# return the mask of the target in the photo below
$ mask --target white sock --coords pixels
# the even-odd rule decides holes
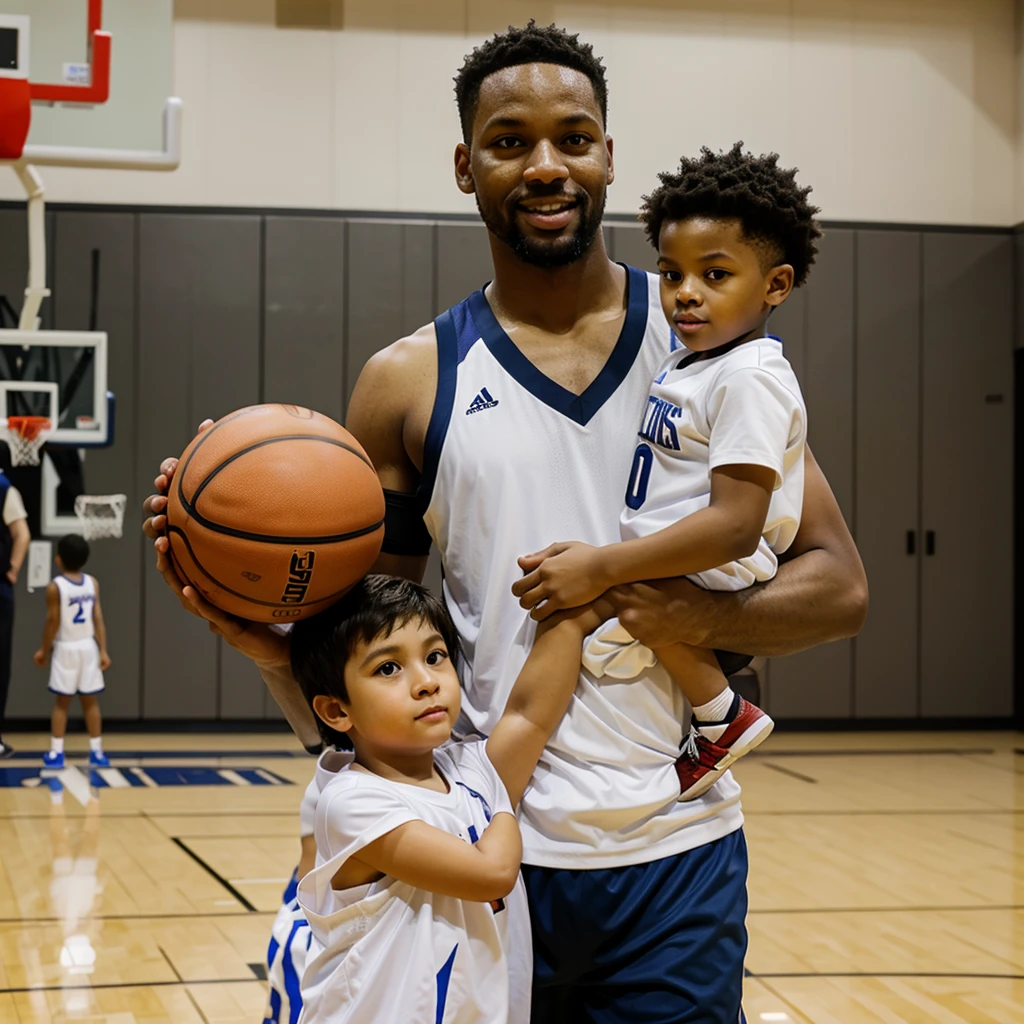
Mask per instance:
[[[723,691],[716,697],[704,704],[692,707],[694,718],[701,723],[719,723],[724,721],[733,703],[735,695],[731,687],[727,685]]]
[[[102,738],[98,736],[99,737],[91,737],[89,741],[90,749],[91,752],[102,752]]]
[[[51,753],[58,754],[63,753],[64,749],[64,738],[51,737]]]

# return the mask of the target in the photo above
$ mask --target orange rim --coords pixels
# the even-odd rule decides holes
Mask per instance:
[[[49,417],[35,416],[8,416],[7,421],[8,430],[29,441],[37,439],[41,431],[48,429],[50,425]]]

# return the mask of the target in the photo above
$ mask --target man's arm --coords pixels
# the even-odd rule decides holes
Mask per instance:
[[[682,579],[615,588],[607,593],[623,626],[642,643],[656,649],[676,642],[762,656],[783,656],[820,644],[856,635],[862,628],[867,614],[868,586],[862,562],[830,488],[808,447],[805,457],[805,484],[801,526],[773,581],[733,593],[704,591]]]
[[[26,556],[31,540],[31,535],[26,518],[19,518],[7,525],[12,537],[12,547],[10,557],[10,567],[6,575],[10,583],[16,583],[22,565]]]
[[[59,589],[56,583],[52,581],[48,584],[46,591],[47,616],[45,621],[42,642],[40,647],[34,655],[33,660],[37,666],[44,667],[51,656],[52,648],[60,624],[60,604]]]

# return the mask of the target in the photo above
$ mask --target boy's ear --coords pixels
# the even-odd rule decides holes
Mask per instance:
[[[314,711],[323,722],[338,732],[347,733],[352,727],[352,721],[344,710],[338,698],[326,695],[315,695],[312,704]]]
[[[767,282],[768,288],[765,300],[769,305],[776,307],[780,305],[786,300],[793,289],[795,277],[794,267],[788,264],[782,264],[772,268],[767,275]]]

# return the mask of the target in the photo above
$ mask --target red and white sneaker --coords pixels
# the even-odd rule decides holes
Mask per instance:
[[[680,784],[680,800],[687,801],[695,799],[710,789],[734,762],[761,744],[773,730],[774,722],[765,712],[736,694],[728,715],[723,722],[692,722],[690,734],[684,744],[676,768]]]

